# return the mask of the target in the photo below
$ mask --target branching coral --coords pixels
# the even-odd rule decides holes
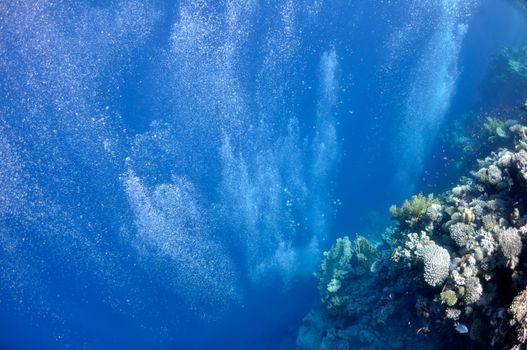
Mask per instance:
[[[508,310],[508,312],[512,317],[509,324],[515,328],[516,334],[516,347],[513,347],[513,349],[521,349],[527,339],[527,288],[518,294],[513,300]]]
[[[400,254],[403,258],[410,259],[410,260],[415,257],[421,256],[421,250],[426,246],[435,244],[425,232],[421,231],[420,235],[414,232],[408,234],[407,239],[405,243],[404,248],[400,249]],[[397,258],[392,260],[398,260]]]
[[[399,209],[395,204],[390,207],[390,214],[401,223],[410,227],[416,227],[423,226],[430,222],[438,221],[442,217],[440,201],[434,198],[433,193],[425,197],[421,192],[420,194],[412,196],[410,200],[406,200]]]
[[[449,319],[454,320],[458,320],[461,315],[461,310],[454,308],[449,307],[449,308],[446,309],[445,314],[446,318]]]
[[[480,298],[482,294],[483,290],[482,286],[479,279],[476,277],[469,277],[466,281],[465,286],[465,290],[464,297],[463,299],[466,305],[469,305],[477,302]]]
[[[512,317],[510,324],[513,325],[520,324],[527,327],[527,288],[518,294],[513,300],[508,310],[509,313]]]

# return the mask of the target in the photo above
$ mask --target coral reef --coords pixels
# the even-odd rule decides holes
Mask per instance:
[[[351,242],[347,236],[344,237],[338,238],[332,249],[324,253],[324,259],[321,264],[320,271],[315,274],[319,281],[318,286],[322,301],[326,304],[329,311],[336,312],[344,305],[338,292],[339,292],[343,281],[351,271],[351,265],[350,261],[352,256]]]
[[[400,208],[394,205],[389,208],[392,217],[411,228],[423,227],[429,224],[440,220],[442,215],[441,206],[438,200],[434,198],[433,194],[425,196],[421,193],[411,197],[410,200],[406,200]]]
[[[527,89],[527,46],[522,47],[511,47],[503,49],[491,62],[487,73],[487,77],[482,87],[483,100],[492,105],[506,104],[513,105],[519,104],[524,102],[525,96]]]
[[[347,297],[345,290],[341,290],[342,286],[350,283],[350,281],[371,271],[375,268],[374,264],[376,260],[376,250],[364,237],[358,236],[353,242],[346,236],[337,239],[335,243],[331,249],[324,253],[324,259],[321,264],[320,270],[314,275],[318,280],[318,289],[322,300],[327,310],[334,314],[342,313],[346,302]]]
[[[434,151],[444,160],[444,166],[450,170],[446,179],[446,183],[450,183],[452,179],[457,179],[477,158],[501,147],[509,147],[511,143],[509,129],[512,125],[519,122],[525,124],[525,111],[527,111],[527,61],[527,46],[505,48],[492,59],[487,70],[487,75],[481,86],[481,105],[486,111],[469,112],[456,117],[445,129],[440,136],[439,148]],[[427,175],[437,181],[438,173]],[[431,180],[424,177],[423,182],[428,182]],[[524,0],[516,2],[527,4]]]
[[[401,207],[391,206],[390,211],[398,226],[388,228],[379,244],[373,246],[360,236],[352,243],[347,236],[338,240],[325,256],[317,275],[322,304],[306,316],[297,340],[299,349],[404,349],[417,346],[421,349],[525,349],[527,335],[527,249],[523,249],[527,242],[527,127],[517,123],[501,123],[495,120],[488,120],[488,131],[507,141],[497,145],[478,161],[469,177],[462,177],[452,189],[437,196],[419,194],[404,202]]]
[[[485,129],[490,137],[495,136],[499,137],[504,138],[506,137],[505,126],[506,128],[505,122],[497,118],[492,116],[488,116],[485,121],[484,124]]]
[[[508,310],[508,311],[511,316],[509,323],[510,326],[514,328],[516,335],[516,340],[517,344],[513,347],[519,349],[520,349],[520,344],[525,344],[527,336],[527,289],[520,292],[513,300]]]
[[[447,250],[437,245],[433,244],[434,245],[428,245],[424,247],[419,252],[422,258],[424,265],[424,271],[423,275],[424,279],[430,286],[434,287],[443,283],[449,274],[450,260],[450,256]]]
[[[518,258],[522,248],[522,240],[520,235],[517,229],[508,227],[510,228],[504,229],[498,229],[497,236],[498,243],[501,250],[503,254],[507,260],[508,264],[511,268],[515,268],[518,261]]]

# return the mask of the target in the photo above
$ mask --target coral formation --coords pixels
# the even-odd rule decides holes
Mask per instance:
[[[527,111],[527,102],[525,98],[527,91],[527,46],[505,48],[492,59],[488,67],[487,76],[482,83],[482,106],[486,111],[469,112],[459,116],[449,125],[445,129],[440,136],[441,152],[443,156],[445,166],[450,169],[446,180],[456,179],[478,158],[502,147],[510,147],[511,135],[509,128],[519,122],[525,124],[525,111]]]
[[[503,123],[488,119],[488,128],[504,141],[475,163],[475,171],[470,172],[471,177],[462,177],[452,189],[438,196],[418,194],[403,203],[401,207],[391,206],[390,211],[398,226],[386,229],[382,242],[374,247],[361,237],[352,242],[347,237],[338,240],[325,257],[317,274],[322,302],[321,308],[314,309],[305,319],[297,342],[299,349],[348,349],[355,348],[384,349],[402,349],[418,346],[425,349],[524,349],[527,336],[527,254],[523,247],[527,240],[527,128],[517,122]],[[340,311],[334,314],[335,304]]]
[[[318,289],[324,303],[328,304],[328,309],[334,310],[343,305],[337,293],[342,286],[342,282],[351,271],[350,261],[352,256],[351,242],[347,236],[340,238],[338,238],[332,249],[324,253],[325,258],[322,263],[319,271],[315,275],[318,279]]]
[[[451,290],[446,290],[440,294],[441,302],[449,306],[454,306],[457,302],[457,296],[455,292]]]
[[[497,239],[501,250],[503,254],[507,260],[509,266],[514,269],[518,261],[518,258],[522,248],[522,241],[517,229],[510,227],[506,229],[498,229],[497,235]]]
[[[351,241],[348,236],[337,239],[335,243],[331,249],[324,253],[324,259],[319,270],[315,275],[318,280],[318,288],[321,298],[327,309],[336,314],[343,311],[343,307],[346,305],[345,300],[347,297],[345,291],[341,290],[342,286],[347,284],[350,279],[358,277],[370,272],[374,266],[376,259],[376,250],[363,236],[357,236],[355,240]]]
[[[424,263],[424,272],[423,276],[425,281],[432,287],[442,284],[447,277],[449,273],[450,261],[450,256],[447,250],[439,246],[434,244],[435,245],[428,245],[424,247],[419,252],[421,256]]]
[[[486,130],[490,137],[495,136],[499,137],[504,138],[506,137],[505,126],[506,128],[505,122],[495,117],[491,116],[489,116],[484,123],[484,126]]]
[[[463,298],[465,305],[469,305],[477,302],[480,298],[482,294],[483,290],[480,281],[478,277],[471,276],[466,279],[465,284],[465,289],[464,293]]]
[[[390,206],[390,212],[394,218],[407,225],[413,228],[421,227],[427,224],[441,220],[442,210],[438,200],[434,198],[433,194],[425,196],[421,193],[411,197],[410,200],[406,200],[400,208],[394,205]]]
[[[464,223],[460,222],[450,226],[449,229],[450,236],[455,242],[459,247],[468,247],[474,244],[476,236],[476,232],[472,226]]]
[[[500,104],[505,104],[516,105],[524,102],[525,98],[524,94],[527,89],[527,46],[522,47],[511,47],[503,49],[493,60],[490,64],[486,79],[482,89],[484,99],[487,103],[491,103],[495,105]]]
[[[514,348],[520,349],[520,344],[525,344],[527,336],[527,288],[518,294],[513,300],[508,310],[508,312],[511,316],[509,323],[510,326],[514,328],[516,335],[516,344]]]

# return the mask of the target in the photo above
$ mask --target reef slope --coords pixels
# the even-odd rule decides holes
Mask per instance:
[[[414,347],[421,349],[524,349],[527,337],[527,162],[527,128],[518,121],[510,121],[500,126],[500,142],[490,149],[484,159],[479,159],[471,171],[449,190],[436,196],[415,195],[400,206],[391,206],[390,211],[397,224],[384,232],[382,242],[374,245],[361,236],[339,238],[324,257],[316,276],[322,304],[310,312],[304,319],[297,338],[298,349],[408,349]]]

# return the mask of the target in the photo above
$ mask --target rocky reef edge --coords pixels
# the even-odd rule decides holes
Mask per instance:
[[[298,334],[297,345],[298,349],[409,349],[416,346],[421,349],[525,349],[527,338],[527,127],[520,121],[510,120],[499,126],[498,141],[483,159],[478,159],[472,170],[449,190],[437,195],[415,195],[399,206],[391,206],[390,212],[397,225],[385,229],[381,242],[372,243],[362,236],[338,238],[330,250],[325,253],[316,276],[321,303],[305,317]]]

